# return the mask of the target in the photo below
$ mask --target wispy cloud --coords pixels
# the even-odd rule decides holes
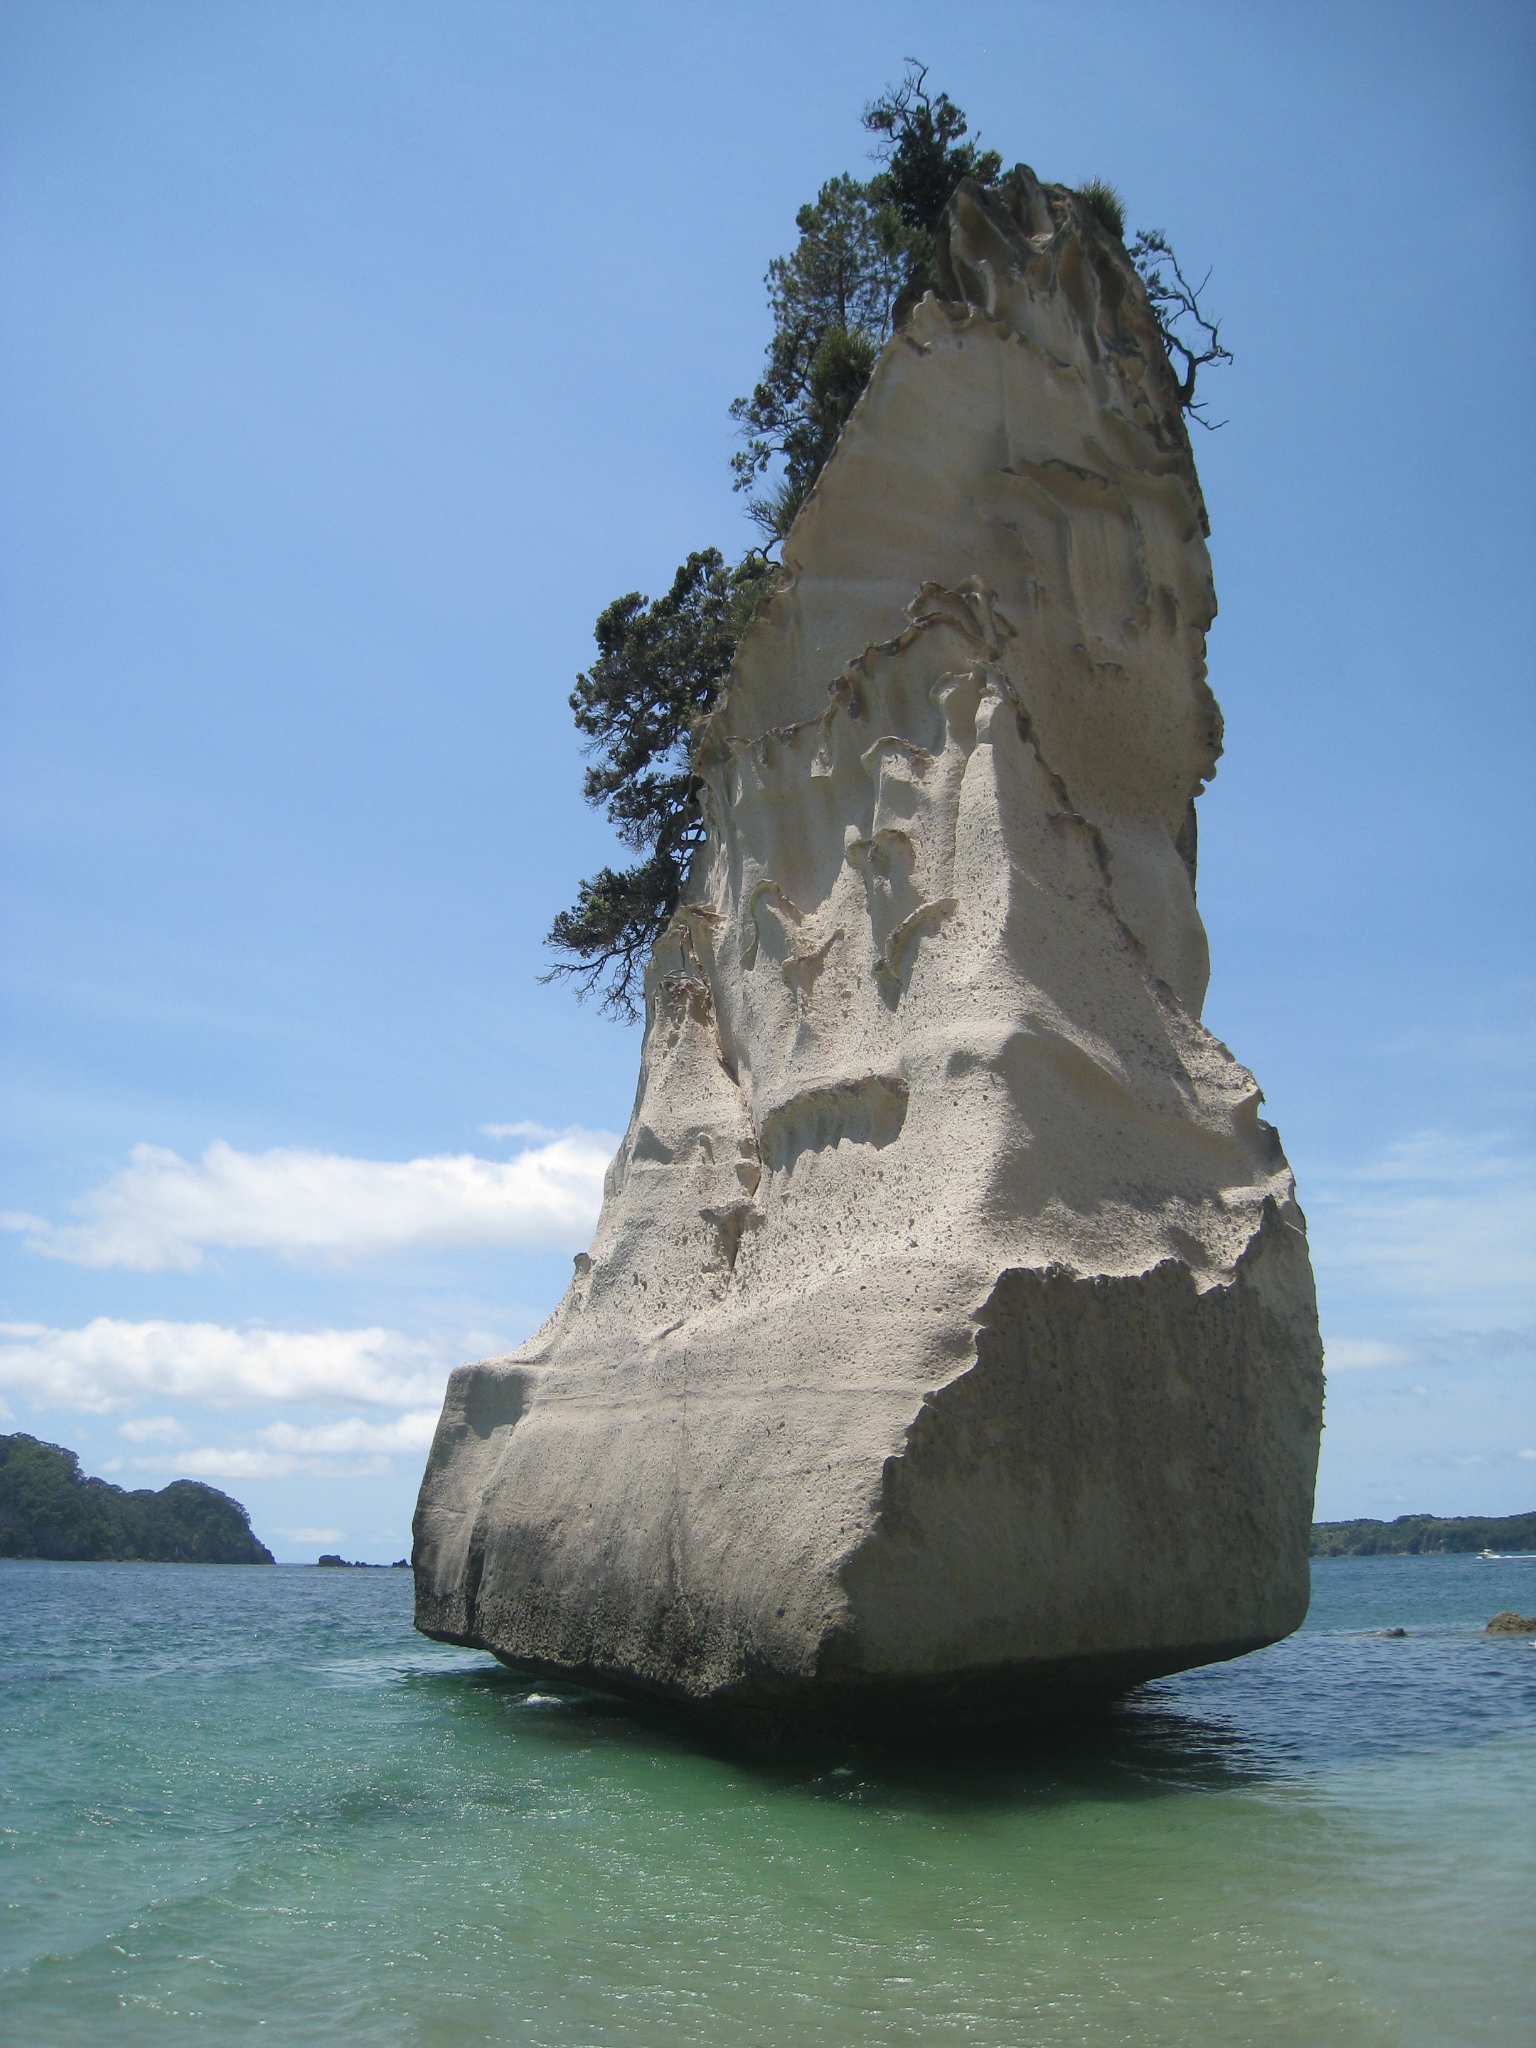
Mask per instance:
[[[0,1388],[46,1406],[101,1413],[144,1401],[174,1401],[218,1408],[264,1403],[307,1404],[331,1401],[436,1413],[450,1364],[435,1347],[382,1328],[301,1332],[164,1321],[131,1322],[101,1317],[78,1329],[58,1329],[35,1324],[0,1324]]]
[[[306,1427],[280,1421],[256,1431],[258,1440],[272,1451],[299,1456],[404,1452],[419,1453],[429,1449],[439,1417],[438,1406],[406,1413],[386,1423],[356,1416]]]
[[[380,1454],[360,1457],[306,1456],[276,1451],[264,1446],[236,1445],[199,1447],[181,1451],[170,1457],[136,1460],[139,1472],[161,1479],[172,1477],[192,1478],[210,1482],[285,1479],[296,1475],[329,1478],[385,1477],[392,1471],[388,1456]]]
[[[459,1154],[396,1162],[363,1160],[290,1147],[254,1154],[216,1143],[195,1163],[151,1144],[134,1147],[129,1163],[73,1205],[78,1220],[60,1225],[20,1211],[0,1215],[0,1227],[23,1233],[29,1250],[88,1267],[123,1267],[147,1272],[198,1267],[206,1248],[249,1249],[336,1263],[411,1250],[492,1247],[565,1249],[588,1241],[600,1207],[604,1174],[618,1141],[612,1134],[573,1128],[557,1135],[530,1125],[501,1127],[507,1135],[538,1135],[542,1140],[505,1162]]]
[[[1525,1320],[1536,1300],[1536,1164],[1529,1147],[1500,1135],[1421,1131],[1360,1166],[1321,1172],[1303,1193],[1314,1260],[1322,1286],[1337,1291],[1382,1290],[1443,1322],[1472,1326],[1489,1318]]]
[[[1325,1363],[1328,1371],[1374,1369],[1405,1364],[1413,1360],[1414,1354],[1402,1346],[1371,1340],[1330,1337],[1325,1340]]]
[[[184,1448],[189,1432],[179,1420],[169,1416],[130,1420],[121,1425],[118,1433],[134,1445],[170,1447],[165,1452],[137,1462],[146,1469],[207,1470],[212,1462],[233,1471],[235,1460],[247,1471],[253,1459],[262,1465],[264,1477],[277,1462],[289,1469],[310,1460],[425,1452],[430,1446],[440,1411],[432,1407],[410,1411],[385,1422],[357,1415],[311,1425],[280,1421],[256,1429],[248,1441],[235,1449],[215,1447]]]
[[[1451,1366],[1463,1372],[1510,1358],[1536,1357],[1536,1327],[1469,1330],[1424,1323],[1412,1341],[1399,1342],[1332,1336],[1324,1339],[1325,1363],[1329,1373],[1402,1367]]]
[[[276,1479],[298,1474],[351,1477],[389,1472],[391,1456],[405,1453],[418,1462],[431,1443],[439,1415],[436,1407],[408,1413],[386,1423],[355,1416],[306,1427],[282,1421],[257,1429],[242,1443],[178,1447],[134,1461],[140,1471],[213,1480]]]
[[[152,1443],[178,1443],[184,1440],[187,1433],[184,1427],[176,1418],[169,1416],[132,1419],[119,1427],[119,1434],[130,1442],[137,1444]]]

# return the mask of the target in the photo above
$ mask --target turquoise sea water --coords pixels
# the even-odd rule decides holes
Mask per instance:
[[[1536,1611],[1536,1559],[1320,1560],[1306,1629],[1260,1656],[1149,1686],[1103,1720],[1049,1746],[915,1760],[848,1749],[747,1761],[707,1751],[604,1700],[532,1692],[491,1663],[415,1636],[408,1573],[0,1564],[0,2039],[22,2043],[250,2042],[647,2044],[1068,2043],[1529,2043],[1536,2038],[1536,1654],[1529,1639],[1486,1639],[1480,1627],[1500,1607]]]

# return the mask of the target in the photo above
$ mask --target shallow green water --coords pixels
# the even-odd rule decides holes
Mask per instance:
[[[1536,1560],[1368,1559],[1319,1562],[1307,1629],[1261,1656],[1154,1686],[1067,1746],[916,1762],[850,1750],[757,1763],[706,1753],[604,1701],[533,1694],[485,1660],[431,1646],[411,1631],[408,1573],[0,1564],[0,2039],[50,2043],[225,2042],[716,2044],[1243,2042],[1529,2043],[1536,2035],[1530,1965],[1536,1928],[1536,1651],[1476,1632],[1502,1606],[1536,1612]]]

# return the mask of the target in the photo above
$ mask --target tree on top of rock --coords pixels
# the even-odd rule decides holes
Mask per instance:
[[[736,489],[755,491],[748,505],[769,546],[783,539],[866,386],[881,346],[934,280],[933,230],[956,186],[967,175],[988,183],[998,175],[1002,158],[967,141],[967,118],[945,94],[927,94],[926,68],[909,59],[905,79],[864,109],[864,126],[880,139],[875,152],[885,168],[862,184],[846,173],[823,186],[816,201],[797,214],[798,242],[792,254],[774,259],[765,275],[774,323],[762,375],[752,392],[730,406],[746,444],[731,457]],[[754,489],[776,458],[783,461],[782,475],[766,492]]]
[[[645,963],[680,899],[690,857],[705,835],[692,759],[693,731],[718,698],[742,633],[773,582],[774,566],[766,551],[783,540],[868,383],[881,347],[937,278],[934,233],[959,182],[968,177],[989,185],[1001,174],[1001,157],[971,138],[965,114],[944,94],[927,92],[927,68],[910,58],[903,79],[863,109],[880,168],[867,182],[842,173],[797,212],[795,248],[770,263],[766,276],[772,328],[759,381],[729,408],[744,445],[731,456],[731,468],[764,540],[732,568],[714,547],[690,554],[665,595],[653,600],[634,590],[605,607],[596,624],[597,660],[578,678],[569,700],[589,758],[582,791],[639,859],[580,882],[576,904],[556,916],[545,941],[558,957],[545,979],[574,978],[579,998],[597,991],[603,1010],[627,1022],[639,1016]],[[1198,367],[1229,358],[1162,236],[1144,233],[1130,253],[1144,279],[1166,346],[1184,356],[1183,403],[1198,417],[1193,385]],[[1123,212],[1114,190],[1096,180],[1078,195],[1103,226],[1123,240]]]
[[[738,397],[729,408],[747,444],[730,458],[737,490],[754,486],[776,457],[784,460],[784,474],[773,490],[750,497],[749,510],[770,544],[782,539],[830,453],[871,372],[880,347],[891,332],[895,304],[908,272],[896,216],[870,200],[869,190],[846,173],[824,184],[815,202],[798,210],[796,249],[771,261],[766,276],[773,327],[762,375],[749,396]]]
[[[867,130],[881,138],[875,153],[885,167],[869,185],[871,200],[895,214],[904,238],[907,272],[895,321],[937,283],[932,236],[960,180],[969,176],[985,186],[999,177],[1003,161],[996,151],[982,151],[969,139],[967,117],[944,93],[931,97],[926,90],[927,67],[909,57],[903,81],[866,106],[862,120]]]
[[[704,833],[691,757],[691,728],[715,703],[742,632],[771,580],[772,567],[759,552],[730,569],[716,548],[690,554],[666,595],[653,601],[633,591],[607,605],[595,624],[598,658],[577,679],[569,701],[590,758],[582,792],[589,806],[602,807],[624,843],[643,857],[625,869],[608,866],[580,884],[577,904],[556,916],[546,943],[564,955],[543,979],[575,977],[579,997],[600,989],[602,1009],[627,1022],[637,1018],[644,968],[656,938],[676,908],[690,855]]]

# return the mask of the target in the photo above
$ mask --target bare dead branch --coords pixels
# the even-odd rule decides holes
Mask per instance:
[[[1195,398],[1197,371],[1210,364],[1233,361],[1232,353],[1219,340],[1220,321],[1209,318],[1199,301],[1210,280],[1210,270],[1197,286],[1187,280],[1165,235],[1159,230],[1140,230],[1129,253],[1142,280],[1176,377],[1180,374],[1173,360],[1175,353],[1183,360],[1183,375],[1178,384],[1183,408],[1210,431],[1226,423],[1206,419],[1204,403]]]

